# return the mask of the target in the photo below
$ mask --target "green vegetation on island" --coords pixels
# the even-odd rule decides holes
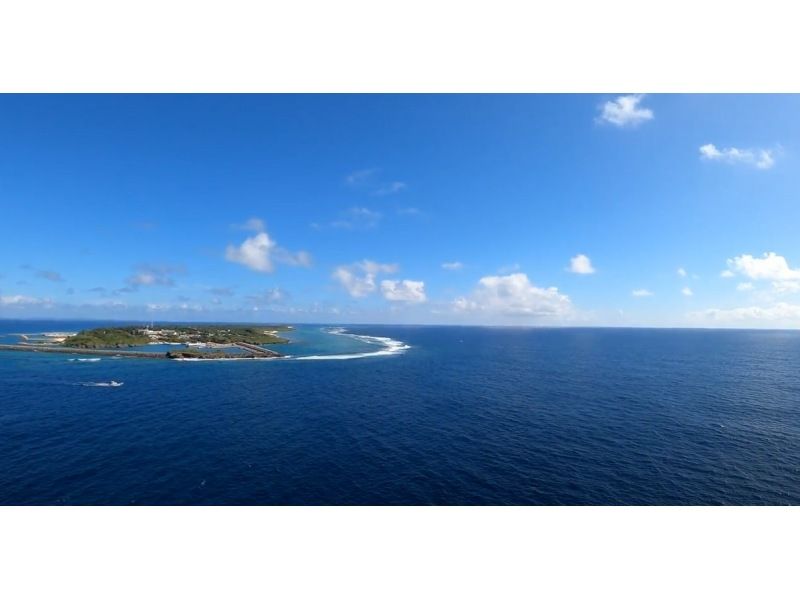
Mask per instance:
[[[92,349],[132,347],[150,344],[221,345],[231,345],[235,343],[246,343],[254,345],[279,344],[288,343],[287,339],[277,336],[278,333],[292,330],[292,326],[280,325],[172,325],[174,326],[152,327],[131,326],[100,328],[85,330],[64,340],[63,345],[67,347]]]
[[[105,348],[119,348],[146,345],[152,341],[148,336],[140,332],[138,327],[122,327],[118,328],[100,328],[81,331],[76,335],[68,337],[62,342],[65,347],[96,349]]]

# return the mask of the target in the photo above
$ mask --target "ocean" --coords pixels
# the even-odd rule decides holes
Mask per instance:
[[[779,505],[800,503],[800,332],[627,329],[561,329],[368,325],[350,326],[298,325],[289,345],[277,347],[288,359],[192,362],[107,358],[81,361],[70,355],[0,351],[0,505]],[[13,334],[78,330],[103,323],[0,320],[0,343],[15,342]]]

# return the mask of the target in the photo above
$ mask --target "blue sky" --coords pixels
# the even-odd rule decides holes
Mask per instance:
[[[800,142],[800,95],[600,95],[152,95],[0,95],[0,318],[52,317],[185,320],[673,326],[800,327],[800,173],[796,158]]]

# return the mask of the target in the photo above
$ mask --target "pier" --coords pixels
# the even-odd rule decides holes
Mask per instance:
[[[244,342],[236,342],[232,344],[250,353],[254,356],[258,356],[262,358],[271,357],[280,357],[281,355],[273,350],[267,349],[262,346]]]

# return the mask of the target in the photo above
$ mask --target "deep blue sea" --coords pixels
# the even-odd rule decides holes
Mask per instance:
[[[103,358],[98,361],[76,361],[68,355],[0,352],[0,504],[175,504],[179,505],[366,504],[611,505],[800,504],[800,332],[613,329],[554,329],[410,326],[347,326],[337,331],[324,326],[300,326],[281,350],[303,359],[194,362]],[[0,343],[15,342],[13,333],[76,330],[99,325],[95,322],[28,322],[0,320]],[[123,386],[96,386],[114,380]]]

